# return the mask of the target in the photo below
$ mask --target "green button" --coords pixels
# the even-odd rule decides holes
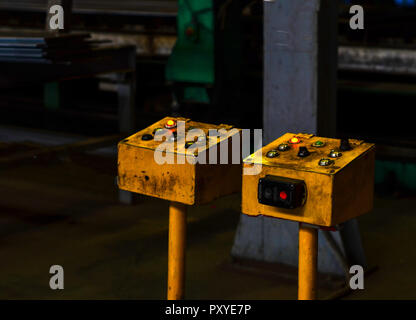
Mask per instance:
[[[322,147],[326,144],[325,143],[321,141],[317,141],[312,145],[315,147]]]

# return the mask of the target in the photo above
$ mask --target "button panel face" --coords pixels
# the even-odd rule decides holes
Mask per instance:
[[[198,149],[199,153],[205,152],[214,145],[218,145],[222,142],[240,134],[241,130],[237,129],[230,125],[223,124],[217,125],[197,122],[184,118],[175,118],[167,117],[131,136],[127,142],[130,145],[145,148],[149,150],[155,150],[163,143],[168,143],[171,152],[183,155],[198,155],[189,149],[193,148]],[[216,135],[210,135],[211,130],[217,130]]]
[[[310,134],[298,134],[288,133],[263,148],[261,154],[257,153],[245,159],[246,163],[260,164],[271,166],[330,174],[335,174],[350,162],[355,157],[362,153],[372,146],[360,140],[349,139],[342,143],[340,139],[320,137]],[[343,151],[341,150],[341,143],[345,149],[348,145],[351,150]],[[280,156],[272,156],[274,152],[278,152]],[[323,158],[331,161],[321,161]]]
[[[292,150],[292,149],[297,151],[297,158],[306,158],[313,154],[319,154],[326,157],[328,157],[331,159],[321,158],[318,162],[318,166],[324,167],[334,165],[334,160],[343,156],[342,152],[340,152],[341,146],[345,149],[353,150],[348,140],[339,140],[339,148],[335,149],[330,149],[328,153],[325,154],[321,153],[328,149],[325,147],[333,147],[335,143],[328,143],[318,138],[309,145],[316,149],[311,151],[310,151],[299,135],[293,135],[288,141],[288,143],[282,143],[278,145],[277,149],[272,149],[267,152],[265,156],[269,159],[276,158],[280,156],[280,152],[286,152]],[[332,140],[337,141],[336,138]]]

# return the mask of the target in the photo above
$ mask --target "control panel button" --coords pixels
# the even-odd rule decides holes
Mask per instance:
[[[329,166],[333,164],[334,162],[334,161],[330,159],[324,159],[326,158],[322,159],[319,162],[319,166]]]
[[[165,125],[165,128],[168,129],[173,129],[177,127],[177,122],[175,120],[171,119],[167,121]]]
[[[322,141],[317,141],[313,143],[312,146],[315,147],[320,148],[325,146],[325,143]]]
[[[309,149],[308,151],[307,147],[303,147],[305,146],[299,148],[298,157],[302,157],[303,158],[309,156],[310,154]]]
[[[268,152],[267,151],[266,157],[269,158],[275,158],[279,156],[280,155],[278,151],[276,150],[272,150]]]
[[[341,151],[348,151],[352,149],[351,145],[350,144],[348,139],[341,139],[340,148]]]
[[[303,205],[306,200],[306,187],[304,181],[281,177],[268,175],[266,177],[259,179],[258,188],[258,200],[260,204],[289,209],[294,209]]]
[[[154,135],[163,133],[166,129],[162,128],[156,128],[153,132]]]
[[[292,144],[299,144],[301,142],[300,138],[296,137],[292,137],[294,138],[291,138],[289,142]]]
[[[283,152],[287,151],[291,149],[290,145],[286,143],[282,143],[284,144],[280,144],[278,147],[278,150],[282,152]]]
[[[329,154],[329,157],[334,158],[338,158],[342,156],[342,153],[338,151],[332,150],[331,150]]]
[[[145,134],[142,136],[142,140],[144,141],[148,141],[153,140],[153,135],[149,134]]]

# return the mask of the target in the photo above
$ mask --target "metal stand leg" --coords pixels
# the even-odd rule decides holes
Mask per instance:
[[[187,207],[183,204],[171,202],[169,210],[170,217],[169,218],[169,235],[168,280],[168,287],[167,300],[181,300],[184,298],[185,276],[185,261],[186,239],[186,223]]]
[[[318,229],[314,228],[306,227],[301,223],[299,225],[299,251],[298,284],[298,300],[316,300],[317,275]]]

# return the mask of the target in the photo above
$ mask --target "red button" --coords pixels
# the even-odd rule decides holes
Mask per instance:
[[[287,198],[287,193],[285,191],[281,191],[280,193],[280,197],[282,200],[286,200]]]

